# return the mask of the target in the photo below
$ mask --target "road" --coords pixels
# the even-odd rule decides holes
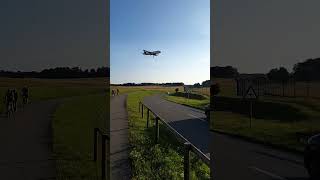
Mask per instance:
[[[167,122],[193,144],[206,154],[211,154],[211,162],[213,178],[219,180],[246,179],[251,180],[307,180],[307,173],[303,165],[303,156],[279,150],[263,145],[249,142],[242,139],[210,131],[209,130],[209,124],[204,120],[205,116],[204,113],[198,110],[171,102],[165,100],[159,95],[144,98],[144,103],[161,116]]]
[[[129,156],[130,148],[129,150],[128,127],[129,129],[128,122],[128,116],[126,106],[126,101],[127,95],[119,95],[111,97],[110,103],[111,111],[110,131],[111,135],[111,139],[110,143],[111,145],[110,149],[111,179],[125,180],[123,179],[130,179],[131,171]]]
[[[54,161],[51,157],[52,149],[52,132],[51,125],[52,115],[54,112],[57,105],[57,101],[46,101],[27,105],[24,109],[20,109],[15,113],[14,118],[8,119],[5,117],[0,117],[0,142],[1,146],[0,151],[0,179],[7,180],[21,180],[50,179],[55,179],[55,165]]]

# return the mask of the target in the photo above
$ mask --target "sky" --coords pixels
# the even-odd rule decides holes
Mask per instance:
[[[231,65],[238,68],[238,71],[242,73],[263,73],[267,72],[272,68],[283,66],[291,72],[294,64],[310,58],[315,58],[320,57],[319,43],[320,41],[320,25],[319,21],[320,17],[320,1],[316,0],[306,0],[308,1],[297,0],[214,0],[213,7],[212,29],[213,49],[211,62],[211,66],[222,66]]]
[[[107,24],[107,1],[77,0],[52,0],[48,1],[38,0],[1,0],[0,5],[0,21],[1,25],[0,32],[0,70],[38,71],[47,68],[52,68],[58,66],[79,66],[83,68],[93,68],[103,66],[109,66],[107,59]]]
[[[160,0],[110,0],[111,13],[110,28],[110,59],[111,83],[123,83],[132,82],[136,83],[147,82],[163,83],[164,82],[182,82],[186,84],[192,84],[210,79],[210,0]],[[152,51],[155,50],[160,50],[161,54],[156,57],[142,55],[143,49]]]

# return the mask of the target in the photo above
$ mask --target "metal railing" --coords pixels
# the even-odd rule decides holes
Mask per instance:
[[[210,166],[210,158],[208,157],[196,147],[186,139],[178,132],[163,119],[163,118],[153,111],[146,105],[139,101],[139,112],[141,112],[141,116],[143,119],[144,115],[144,108],[148,109],[147,110],[147,120],[146,124],[147,128],[149,128],[150,114],[150,112],[154,115],[155,119],[155,144],[159,143],[160,133],[159,125],[159,121],[163,124],[164,124],[167,129],[176,137],[178,141],[184,144],[184,178],[185,180],[189,180],[190,178],[190,152],[192,152],[207,165]]]
[[[101,138],[101,176],[102,180],[109,180],[110,178],[110,141],[110,137],[107,133],[103,132],[100,128],[94,128],[94,161],[96,162],[98,158],[98,137],[100,134]]]

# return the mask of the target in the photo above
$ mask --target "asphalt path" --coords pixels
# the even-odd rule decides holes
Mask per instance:
[[[116,96],[112,96],[110,101],[111,109],[111,118],[110,127],[111,139],[110,143],[111,145],[110,149],[111,171],[111,179],[116,179],[120,180],[125,179],[130,179],[131,174],[131,170],[129,158],[130,146],[129,147],[128,130],[129,129],[128,122],[128,116],[126,106],[126,101],[127,95],[118,95]]]
[[[40,102],[27,105],[26,107],[17,111],[10,120],[2,115],[0,119],[0,179],[7,180],[21,180],[52,179],[56,179],[55,170],[55,162],[52,158],[52,133],[51,124],[52,116],[57,106],[57,101],[47,101],[43,102]]]
[[[211,154],[211,166],[213,178],[219,180],[247,179],[251,180],[307,180],[308,176],[303,164],[303,156],[300,154],[291,153],[272,148],[268,146],[250,142],[242,139],[227,135],[210,131],[208,122],[205,121],[205,116],[204,112],[185,106],[164,100],[161,95],[156,95],[144,98],[144,103],[163,118],[169,124],[204,153],[208,155]]]

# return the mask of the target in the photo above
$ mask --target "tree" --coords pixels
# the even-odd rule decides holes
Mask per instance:
[[[290,76],[290,75],[286,68],[282,67],[278,68],[280,69],[276,68],[272,69],[267,73],[268,78],[271,80],[281,82],[285,82],[289,80]]]
[[[175,90],[176,94],[179,90],[179,88],[176,88]]]
[[[219,67],[221,66],[214,66],[216,67],[211,67],[210,70],[210,75],[212,79],[212,77],[219,78],[234,78],[239,75],[239,74],[236,68],[235,68],[231,66]]]
[[[207,81],[203,81],[202,84],[203,87],[210,87],[211,83],[211,81],[209,80],[205,80]]]
[[[318,59],[308,59],[303,62],[298,63],[294,65],[293,72],[293,76],[296,80],[301,81],[310,81],[314,80],[315,81],[319,81],[320,79],[320,58],[316,58]]]
[[[215,83],[211,86],[210,91],[211,96],[214,96],[220,93],[220,85],[217,83]]]
[[[196,89],[197,88],[201,87],[200,83],[196,83],[193,85]]]

